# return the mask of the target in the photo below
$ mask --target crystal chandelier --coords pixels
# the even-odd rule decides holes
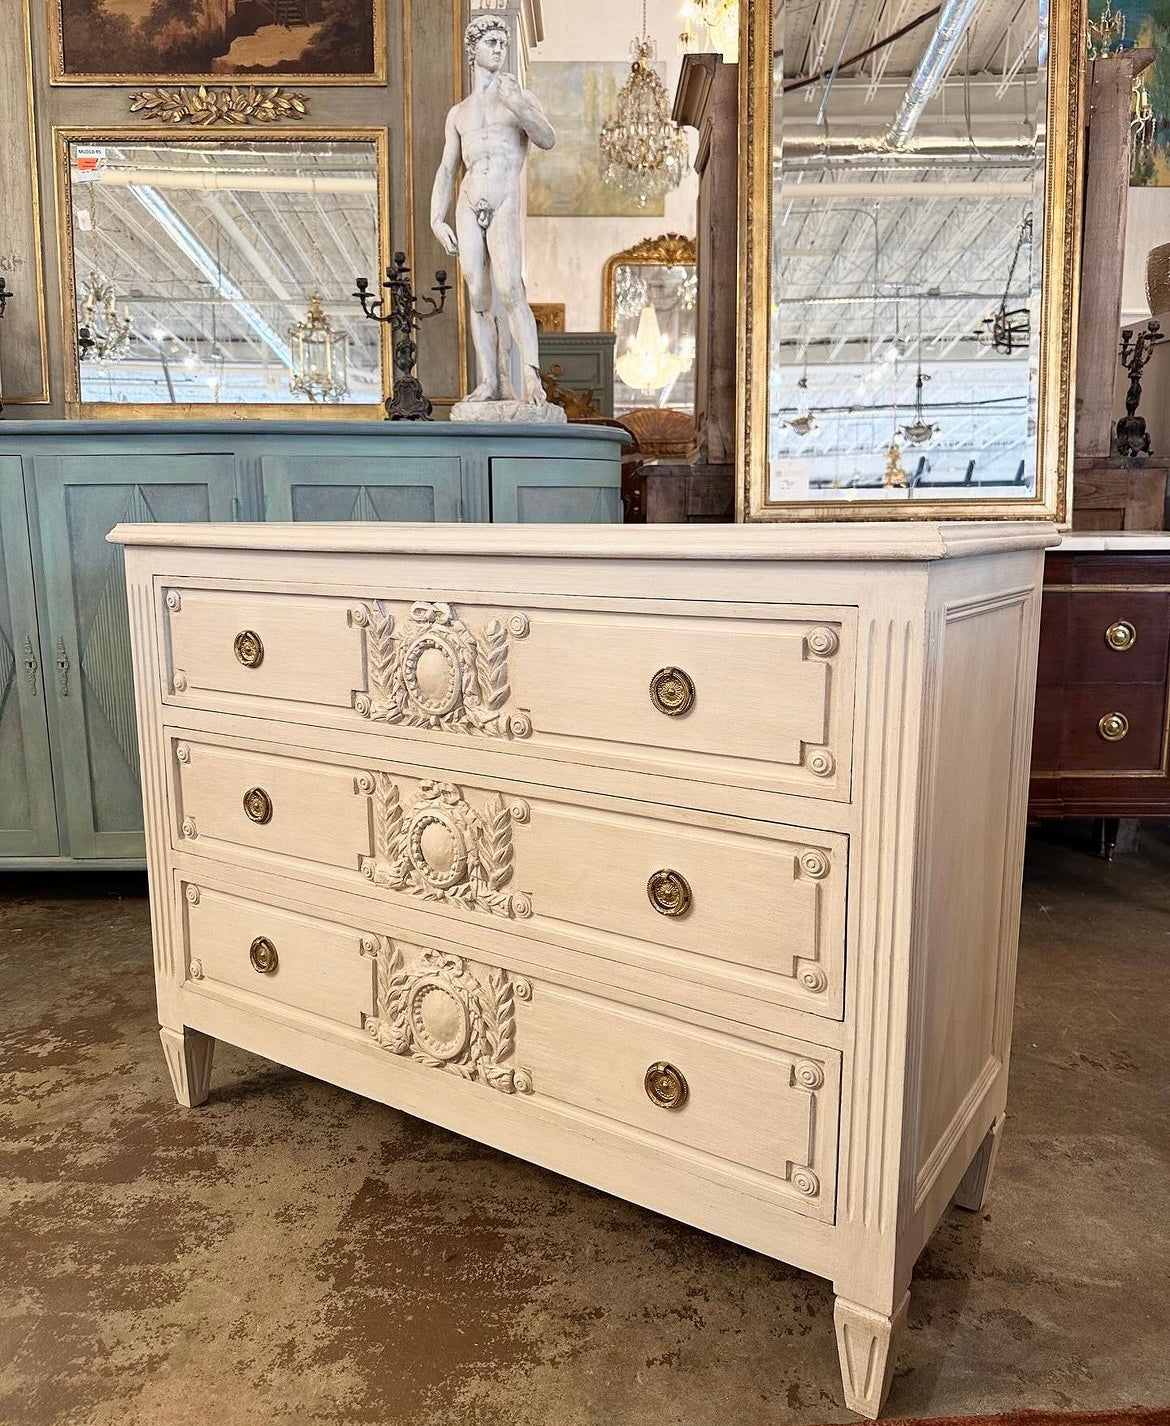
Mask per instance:
[[[883,488],[905,488],[907,484],[907,473],[902,465],[900,448],[895,437],[891,442],[885,453],[887,462],[882,481]]]
[[[333,328],[324,312],[322,295],[314,293],[309,299],[307,316],[288,328],[292,361],[292,371],[288,387],[293,394],[306,396],[310,402],[338,402],[348,394],[348,335]]]
[[[646,3],[642,2],[642,37],[631,42],[631,76],[618,95],[614,112],[603,125],[598,140],[603,163],[604,182],[634,196],[639,207],[677,187],[688,166],[687,139],[670,117],[671,105],[665,87],[652,68],[656,49],[647,34]]]
[[[1104,57],[1121,46],[1125,33],[1125,12],[1113,10],[1111,0],[1107,0],[1097,20],[1089,19],[1087,27],[1087,53],[1090,60]]]
[[[650,304],[642,308],[636,335],[615,362],[615,373],[625,385],[636,390],[652,393],[672,384],[684,370],[689,368],[690,362],[685,355],[670,350],[670,338],[660,332],[656,311]]]
[[[726,63],[738,62],[740,14],[738,0],[686,0],[682,12],[684,28],[680,37],[680,44],[684,51],[698,51],[706,49],[721,55]]]
[[[81,321],[78,332],[79,353],[82,361],[91,357],[99,361],[119,361],[127,354],[131,333],[131,320],[128,308],[124,309],[123,318],[118,318],[116,289],[105,276],[91,269],[81,295]]]

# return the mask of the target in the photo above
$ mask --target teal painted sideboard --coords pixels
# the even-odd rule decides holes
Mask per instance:
[[[112,526],[123,521],[426,521],[615,522],[620,520],[620,430],[575,425],[559,428],[341,422],[12,422],[0,423],[0,867],[141,865],[145,858],[121,548],[104,540]]]

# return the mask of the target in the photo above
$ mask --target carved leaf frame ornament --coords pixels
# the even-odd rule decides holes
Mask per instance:
[[[1071,463],[1073,444],[1073,381],[1076,365],[1076,315],[1079,281],[1085,117],[1087,0],[1048,0],[1047,114],[1042,217],[1043,234],[1037,407],[1036,490],[1033,496],[1010,499],[915,499],[911,501],[857,501],[779,500],[770,497],[768,460],[771,284],[773,229],[773,98],[774,6],[762,3],[741,5],[739,230],[740,258],[737,465],[737,520],[770,521],[1039,519],[1065,522],[1071,512]]]
[[[531,719],[521,711],[508,713],[506,706],[511,696],[508,664],[511,640],[528,636],[529,622],[525,613],[513,613],[505,624],[492,617],[477,635],[465,624],[451,603],[420,601],[413,603],[408,620],[400,623],[376,601],[350,608],[348,621],[363,632],[368,687],[353,692],[353,706],[360,716],[375,722],[509,739],[529,737],[532,731]]]

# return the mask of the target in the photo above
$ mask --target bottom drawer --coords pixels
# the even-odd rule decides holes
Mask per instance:
[[[185,972],[190,989],[238,997],[242,990],[262,999],[265,1014],[290,1010],[364,1030],[372,1052],[399,1066],[423,1067],[456,1093],[501,1092],[513,1096],[519,1114],[530,1097],[605,1132],[642,1141],[694,1168],[818,1219],[833,1221],[841,1055],[814,1044],[762,1032],[752,1041],[677,1021],[665,1005],[655,1011],[615,1001],[601,985],[589,991],[515,974],[504,955],[491,964],[449,940],[396,934],[378,911],[360,925],[341,925],[292,908],[278,909],[202,883],[179,882],[185,929]]]

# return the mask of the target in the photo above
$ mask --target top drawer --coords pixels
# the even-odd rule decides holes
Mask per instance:
[[[817,606],[590,600],[537,595],[508,603],[483,595],[419,598],[391,593],[379,598],[177,584],[163,584],[163,699],[174,704],[350,728],[444,744],[454,741],[557,760],[840,800],[849,798],[856,621],[855,610]]]

